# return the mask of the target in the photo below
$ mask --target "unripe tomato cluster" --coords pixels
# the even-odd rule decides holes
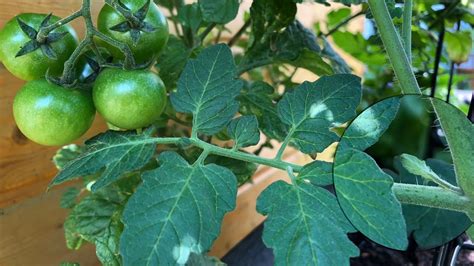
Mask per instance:
[[[13,104],[13,113],[17,126],[26,137],[42,145],[62,145],[72,142],[84,134],[91,127],[96,111],[110,124],[118,128],[130,130],[148,126],[157,120],[165,109],[167,97],[165,87],[159,76],[149,69],[139,69],[125,70],[121,68],[112,68],[102,69],[96,78],[90,90],[79,88],[67,88],[46,78],[46,76],[60,76],[64,69],[64,64],[71,56],[78,45],[78,40],[74,29],[68,25],[62,25],[50,32],[48,36],[41,41],[37,37],[40,29],[60,20],[59,17],[42,14],[23,13],[8,21],[0,32],[0,60],[13,75],[28,82],[16,94]],[[111,30],[115,25],[128,23],[126,17],[106,4],[100,12],[98,19],[98,30],[108,36],[129,46],[137,64],[143,63],[153,58],[163,49],[168,39],[168,27],[166,19],[155,4],[151,2],[142,23],[148,27],[145,31],[139,33],[139,39],[133,39],[131,31],[117,31]],[[101,42],[97,44],[106,49],[113,57],[114,62],[124,61],[124,55],[119,49]],[[123,4],[132,12],[137,12],[148,0],[122,0]],[[75,74],[79,77],[86,65],[77,62]]]

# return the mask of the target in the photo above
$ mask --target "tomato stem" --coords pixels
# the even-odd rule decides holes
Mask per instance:
[[[368,0],[368,3],[371,10],[377,26],[379,30],[379,33],[392,65],[396,76],[401,86],[402,92],[405,94],[421,94],[421,91],[419,87],[401,40],[398,33],[395,28],[387,7],[385,1],[375,0]]]
[[[65,25],[78,18],[82,16],[83,13],[81,8],[80,10],[76,11],[72,14],[50,25],[49,26],[40,28],[37,35],[36,39],[39,43],[43,43],[46,39],[48,37],[49,33],[61,26]]]
[[[68,87],[66,86],[73,84],[74,71],[77,61],[84,51],[84,50],[90,47],[97,57],[100,64],[102,65],[105,61],[95,44],[94,37],[97,37],[107,43],[121,50],[125,56],[124,68],[129,69],[135,67],[135,61],[130,47],[126,44],[118,41],[100,32],[95,28],[92,20],[90,0],[83,0],[81,9],[62,19],[46,27],[40,29],[37,36],[37,40],[41,41],[45,39],[51,31],[80,17],[84,18],[86,29],[86,35],[75,50],[64,64],[64,70],[61,78],[59,84]],[[115,8],[119,6],[116,0],[106,0],[107,3]]]
[[[402,28],[401,33],[404,46],[408,61],[411,65],[411,56],[412,58],[411,51],[411,34],[412,16],[413,0],[404,0],[403,14],[402,19],[403,17]]]
[[[449,190],[439,187],[408,184],[395,183],[392,188],[392,189],[398,200],[402,203],[444,209],[465,212],[467,211],[467,206],[473,204],[469,198],[458,194]]]

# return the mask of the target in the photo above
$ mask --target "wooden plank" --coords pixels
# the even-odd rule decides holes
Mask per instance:
[[[100,265],[94,254],[95,250],[94,246],[89,244],[77,251],[68,250],[65,243],[63,228],[63,223],[68,211],[59,207],[59,200],[64,190],[62,189],[57,189],[33,199],[27,200],[21,204],[0,211],[0,265],[11,266],[36,265],[40,266],[57,265],[61,262],[65,261],[72,262],[78,262],[82,265]]]

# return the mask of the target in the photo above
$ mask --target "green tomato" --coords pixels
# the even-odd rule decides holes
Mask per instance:
[[[93,91],[93,100],[98,112],[104,117],[106,121],[117,127],[124,129],[136,129],[148,126],[157,120],[164,110],[167,100],[166,90],[162,81],[156,74],[148,70],[133,70],[111,69],[104,69],[98,76],[94,84]]]
[[[94,119],[95,114],[95,110],[90,93],[84,90],[68,89],[49,82],[45,79],[40,79],[28,82],[24,85],[16,95],[13,104],[13,112],[16,123],[21,132],[30,139],[40,144],[51,146],[68,144],[83,135],[90,127]]]
[[[17,20],[18,17],[28,25],[38,31],[41,23],[47,15],[41,14],[24,13],[17,16],[7,22],[0,32],[0,59],[7,69],[15,76],[24,80],[32,80],[44,77],[49,68],[49,74],[59,76],[63,70],[64,63],[70,56],[77,46],[78,42],[76,34],[72,27],[65,25],[53,30],[52,33],[56,33],[69,32],[59,40],[50,43],[51,48],[55,52],[57,59],[49,59],[42,51],[42,49],[37,49],[32,52],[16,57],[16,55],[24,45],[31,40],[26,33],[22,31]],[[49,23],[54,23],[61,18],[52,15]]]
[[[140,30],[140,34],[139,41],[135,44],[132,39],[130,31],[122,32],[110,29],[127,21],[122,15],[109,5],[104,5],[99,14],[98,19],[98,27],[99,31],[116,40],[126,44],[130,47],[134,56],[136,63],[144,63],[149,61],[154,56],[161,52],[167,42],[169,34],[168,26],[166,18],[152,1],[150,4],[149,9],[145,17],[144,22],[151,26],[154,30],[150,32]],[[132,13],[136,12],[148,2],[148,0],[122,0],[122,3],[130,9]],[[116,59],[123,59],[124,57],[123,53],[115,47],[104,43],[103,45],[109,50]]]

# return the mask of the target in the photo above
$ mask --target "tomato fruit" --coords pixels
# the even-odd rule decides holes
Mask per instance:
[[[68,89],[49,82],[45,79],[39,79],[26,83],[15,96],[13,104],[13,112],[16,123],[21,132],[30,139],[40,144],[51,146],[68,144],[83,135],[90,127],[93,121],[95,114],[95,110],[90,92],[82,90]]]
[[[149,61],[154,56],[161,52],[167,42],[169,34],[168,26],[166,18],[161,12],[155,4],[151,1],[148,11],[142,21],[154,29],[151,31],[145,31],[139,27],[144,25],[133,25],[126,20],[121,14],[109,5],[105,5],[101,10],[98,17],[98,27],[99,31],[114,39],[127,44],[131,49],[135,59],[136,63],[144,63]],[[132,13],[135,13],[141,9],[149,0],[122,0],[122,3],[129,8]],[[134,43],[131,35],[133,30],[123,32],[112,29],[113,27],[127,22],[139,35],[138,42]],[[117,59],[123,59],[124,57],[123,53],[115,47],[105,44],[104,45],[112,54]]]
[[[146,127],[158,119],[166,106],[167,99],[166,90],[162,81],[158,75],[148,70],[133,70],[111,69],[105,69],[100,73],[95,81],[93,88],[93,100],[98,112],[104,117],[106,121],[117,127],[124,129],[134,129]]]
[[[31,39],[21,28],[17,19],[21,19],[26,24],[37,31],[47,15],[41,14],[24,13],[19,15],[8,21],[0,32],[0,59],[7,69],[15,76],[24,80],[32,80],[44,77],[48,69],[50,74],[58,76],[62,73],[63,69],[64,63],[70,56],[78,45],[77,35],[71,26],[65,25],[53,30],[52,33],[59,33],[68,32],[63,37],[50,43],[50,46],[56,55],[56,59],[52,59],[45,55],[42,49],[37,49],[29,53],[16,57],[21,48],[25,46]],[[57,22],[60,18],[56,16],[51,16],[50,23]]]

